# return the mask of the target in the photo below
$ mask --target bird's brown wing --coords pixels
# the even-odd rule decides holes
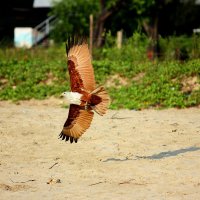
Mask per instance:
[[[86,41],[87,40],[76,38],[69,38],[67,43],[66,45],[66,49],[68,61],[68,68],[70,77],[71,91],[74,92],[79,92],[83,90],[90,92],[92,92],[95,88],[95,83],[94,72],[93,67],[91,61],[91,56],[89,52],[88,45]]]
[[[91,122],[93,118],[94,113],[93,112],[89,110],[85,110],[81,107],[77,105],[71,104],[70,107],[68,117],[60,134],[60,138],[62,138],[62,140],[66,140],[67,141],[70,139],[71,144],[74,140],[76,143],[78,139],[90,126]]]

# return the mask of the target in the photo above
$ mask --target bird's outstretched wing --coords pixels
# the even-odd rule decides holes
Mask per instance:
[[[70,139],[71,144],[74,140],[76,143],[78,139],[89,127],[93,118],[94,113],[91,111],[82,109],[82,107],[77,105],[71,104],[70,107],[68,117],[61,132],[59,136],[64,140],[68,141]]]
[[[94,72],[93,67],[91,61],[91,56],[89,52],[88,45],[86,41],[86,39],[82,38],[81,39],[77,37],[71,37],[73,38],[68,38],[68,40],[66,44],[66,50],[68,61],[68,68],[70,77],[71,91],[74,92],[79,92],[83,90],[90,92],[94,90],[95,88],[95,83]]]

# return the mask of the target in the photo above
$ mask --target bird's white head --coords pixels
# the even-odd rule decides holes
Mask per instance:
[[[79,93],[75,92],[64,92],[61,94],[61,98],[62,97],[66,98],[69,103],[73,104],[80,105],[81,101],[81,96],[83,96]]]
[[[63,98],[69,99],[71,95],[71,92],[63,92],[60,96],[61,97],[65,97]]]

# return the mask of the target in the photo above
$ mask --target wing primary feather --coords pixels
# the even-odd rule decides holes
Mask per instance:
[[[73,143],[73,137],[70,137],[70,143]]]
[[[63,141],[65,139],[65,135],[63,133],[62,138]]]
[[[85,36],[81,36],[81,37],[76,35],[75,36],[71,36],[70,38],[70,35],[67,39],[66,46],[66,53],[68,54],[71,47],[78,45],[78,46],[84,44],[88,43],[87,42],[87,38]]]
[[[68,141],[69,140],[69,136],[66,136],[65,139],[65,141]]]
[[[69,140],[69,136],[65,135],[62,131],[59,135],[59,138],[63,140],[68,141]]]

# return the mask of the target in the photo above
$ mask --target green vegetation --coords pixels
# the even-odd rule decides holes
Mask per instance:
[[[139,30],[146,34],[156,43],[159,37],[174,36],[179,36],[185,34],[188,36],[192,36],[193,30],[199,27],[200,7],[196,1],[197,0],[164,0],[160,1],[152,0],[83,0],[60,0],[54,2],[53,6],[49,14],[56,16],[57,21],[55,24],[53,32],[51,36],[55,41],[60,42],[65,41],[67,36],[76,33],[83,34],[81,33],[89,34],[89,17],[91,13],[94,19],[93,28],[94,35],[93,38],[94,45],[97,47],[102,47],[106,39],[104,36],[111,30],[113,37],[119,30],[123,30],[123,34],[127,37],[131,37],[134,32]]]
[[[106,86],[112,99],[112,103],[110,108],[115,109],[123,108],[134,109],[140,109],[152,107],[162,108],[175,107],[182,108],[192,106],[200,105],[200,83],[199,79],[200,73],[200,59],[198,59],[199,49],[194,49],[188,44],[186,48],[188,53],[188,60],[182,61],[173,59],[173,45],[168,45],[168,48],[163,48],[167,44],[174,43],[169,39],[162,39],[161,46],[165,51],[162,51],[165,59],[157,60],[151,61],[147,60],[146,51],[149,42],[146,37],[136,33],[131,38],[126,41],[120,50],[114,47],[115,46],[113,38],[107,36],[107,43],[103,48],[94,50],[93,59],[96,80],[98,85],[102,84]],[[16,49],[0,49],[0,100],[10,100],[15,101],[34,98],[37,99],[43,99],[52,96],[58,97],[60,93],[69,89],[69,78],[66,63],[65,47],[64,44],[61,46],[56,46],[49,48],[38,47],[30,50]],[[182,41],[180,44],[186,45]],[[195,50],[196,54],[191,53]]]
[[[73,1],[69,0],[63,0],[61,1],[56,1],[54,2],[54,6],[50,13],[50,15],[52,15],[56,16],[58,23],[56,23],[54,29],[52,34],[51,32],[51,37],[57,42],[61,42],[66,40],[66,39],[69,34],[71,35],[74,33],[84,34],[88,34],[89,26],[89,16],[91,13],[95,13],[98,11],[99,3],[98,1],[94,0],[86,0],[88,1],[82,0],[77,0]]]

